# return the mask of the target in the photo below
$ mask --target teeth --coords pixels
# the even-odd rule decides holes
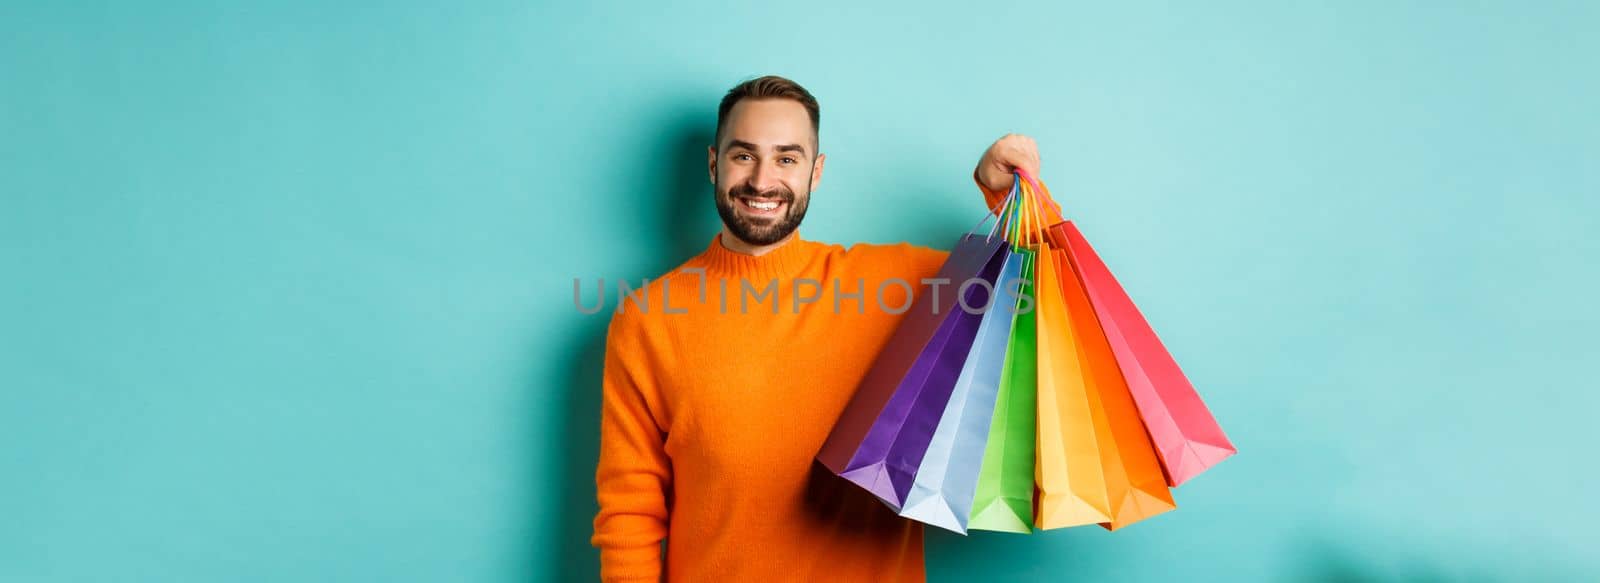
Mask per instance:
[[[750,201],[750,205],[754,208],[762,210],[771,210],[778,207],[779,203],[773,202]]]

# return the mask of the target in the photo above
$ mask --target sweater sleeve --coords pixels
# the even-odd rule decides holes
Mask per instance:
[[[661,422],[659,393],[649,373],[644,333],[636,317],[618,313],[608,327],[604,359],[599,458],[596,475],[598,509],[591,543],[600,549],[601,579],[606,582],[660,581],[662,568],[661,543],[667,534],[669,493],[672,481],[671,462],[664,449],[666,430]]]
[[[1006,195],[1006,191],[997,191],[991,190],[984,185],[978,177],[977,171],[975,168],[973,175],[974,182],[982,193],[985,201],[985,206],[993,212],[998,213],[999,211],[998,207]]]

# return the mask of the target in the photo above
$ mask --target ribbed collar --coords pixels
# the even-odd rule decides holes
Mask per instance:
[[[740,253],[727,248],[721,242],[721,231],[713,236],[706,250],[697,257],[705,265],[708,274],[722,276],[745,278],[758,281],[769,279],[790,277],[802,270],[813,257],[820,244],[803,239],[797,230],[791,239],[775,249],[759,256]]]

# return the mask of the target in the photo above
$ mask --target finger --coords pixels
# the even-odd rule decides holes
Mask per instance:
[[[1039,165],[1036,159],[1022,152],[1016,152],[1004,160],[1009,171],[1020,169],[1025,172],[1031,177],[1037,177]]]
[[[1026,152],[1019,148],[1013,147],[1007,149],[1001,153],[1000,159],[1008,169],[1021,167],[1025,168],[1030,161],[1030,158]]]

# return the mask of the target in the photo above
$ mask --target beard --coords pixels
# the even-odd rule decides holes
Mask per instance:
[[[760,246],[770,245],[783,240],[796,230],[802,221],[808,208],[809,192],[803,197],[798,197],[784,185],[765,192],[756,191],[748,182],[732,187],[726,192],[720,192],[720,185],[714,185],[714,200],[722,221],[737,238],[751,245]],[[743,216],[734,208],[739,197],[756,197],[773,199],[785,204],[785,211],[782,216],[773,218]]]

